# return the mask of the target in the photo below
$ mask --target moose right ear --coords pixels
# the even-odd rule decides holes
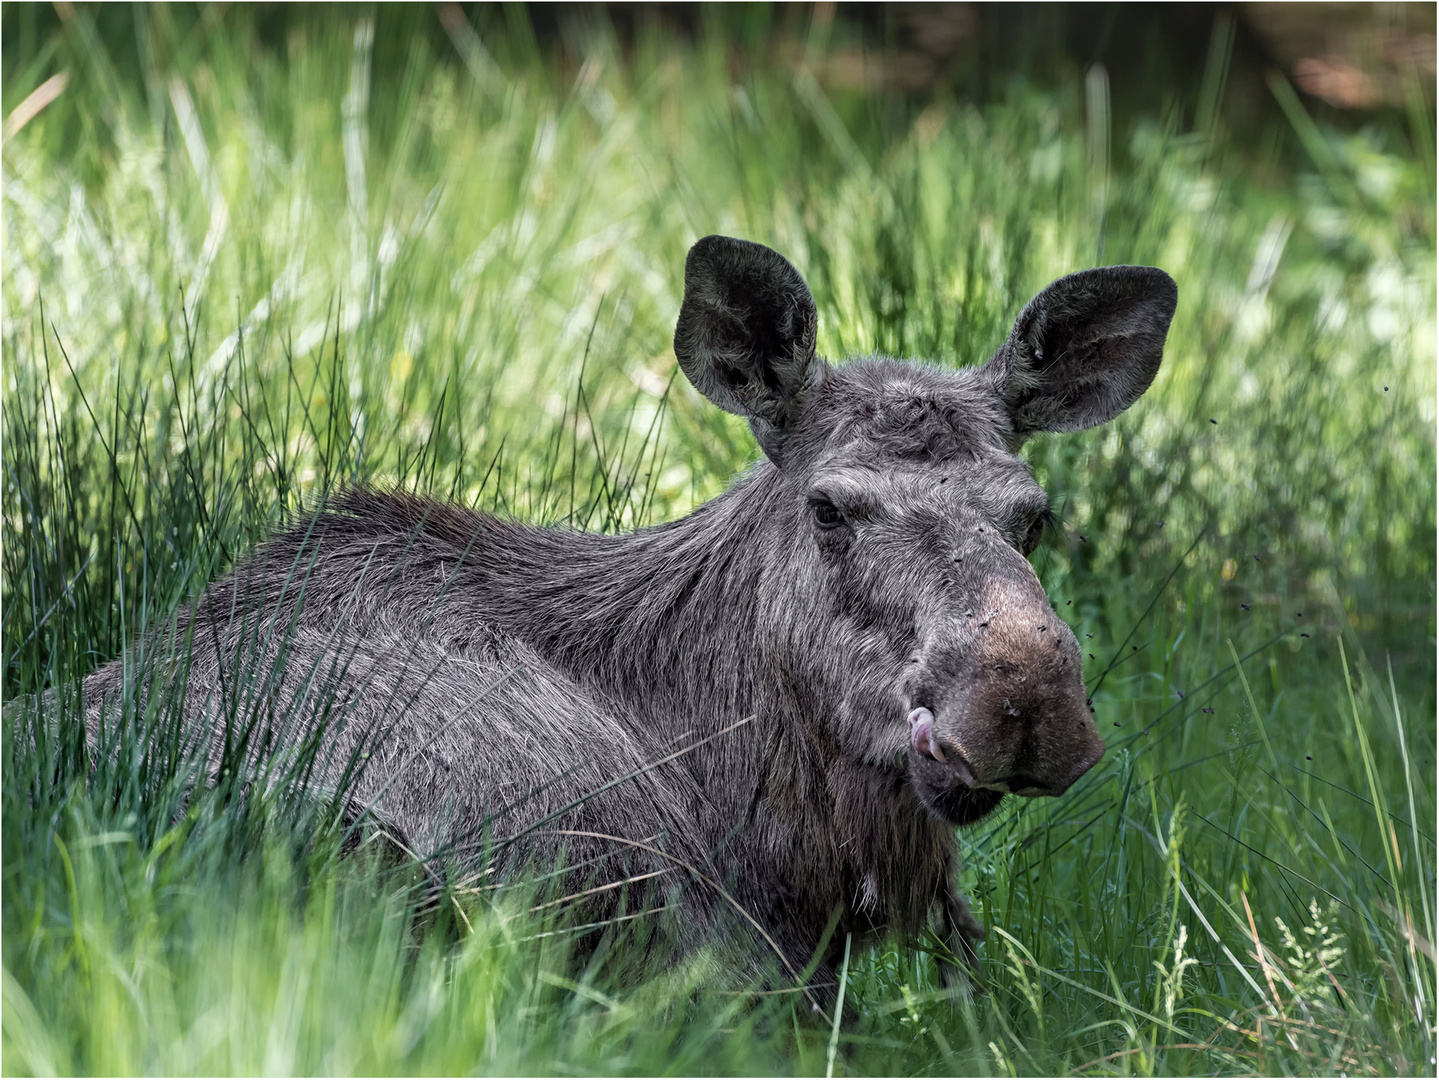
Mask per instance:
[[[796,269],[776,252],[758,243],[712,235],[695,242],[686,259],[684,297],[674,337],[675,352],[686,377],[704,396],[724,410],[746,417],[764,452],[778,464],[786,440],[824,377],[825,363],[815,355],[817,317],[813,297]]]
[[[1167,332],[1177,305],[1177,286],[1170,276],[1157,268],[1142,266],[1113,266],[1073,273],[1050,284],[1028,303],[1018,318],[1009,339],[986,366],[1009,413],[1015,441],[1021,442],[1032,433],[1076,431],[1109,421],[1130,406],[1150,386],[1160,365]]]

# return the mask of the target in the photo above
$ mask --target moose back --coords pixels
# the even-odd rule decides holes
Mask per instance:
[[[248,724],[277,726],[276,746],[324,730],[319,783],[337,783],[340,764],[368,754],[348,797],[408,848],[459,875],[562,860],[590,918],[607,919],[638,885],[678,906],[681,947],[716,941],[794,976],[824,947],[813,982],[826,983],[845,934],[914,937],[931,925],[971,963],[984,932],[956,891],[956,829],[993,811],[1004,798],[1060,795],[1105,752],[1086,700],[1078,646],[1026,561],[1050,517],[1048,499],[1015,452],[1031,434],[1085,429],[1111,419],[1138,399],[1156,375],[1177,297],[1175,282],[1156,268],[1121,266],[1079,272],[1050,284],[1021,311],[1010,336],[985,365],[958,371],[876,357],[833,365],[816,355],[816,307],[801,276],[781,255],[756,243],[710,235],[690,249],[674,348],[687,379],[716,406],[746,417],[766,459],[688,517],[623,536],[534,527],[401,494],[351,490],[260,547],[180,615],[165,639],[189,654],[182,709],[218,743]],[[117,660],[86,679],[87,725],[95,730],[124,691],[125,665]]]

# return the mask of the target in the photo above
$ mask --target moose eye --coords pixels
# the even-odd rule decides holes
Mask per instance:
[[[1047,512],[1037,516],[1028,529],[1022,544],[1022,551],[1025,556],[1029,556],[1039,545],[1046,529],[1051,523],[1052,515]]]
[[[829,529],[837,527],[844,524],[843,514],[828,500],[814,498],[811,502],[811,508],[815,522],[819,527]]]

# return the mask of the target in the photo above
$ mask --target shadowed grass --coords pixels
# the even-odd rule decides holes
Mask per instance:
[[[945,97],[922,105],[822,85],[784,49],[742,51],[719,25],[684,45],[643,30],[627,49],[602,25],[571,29],[573,65],[550,63],[513,11],[471,24],[417,9],[296,19],[283,49],[266,46],[252,13],[135,8],[132,39],[107,40],[81,7],[31,62],[5,65],[5,114],[61,68],[69,84],[4,145],[3,654],[6,699],[68,684],[156,626],[286,517],[343,483],[395,484],[527,519],[613,531],[674,517],[716,493],[756,452],[742,421],[707,406],[676,373],[670,343],[688,244],[709,231],[751,236],[788,255],[813,287],[828,356],[878,351],[956,365],[984,360],[1030,295],[1058,274],[1101,262],[1159,264],[1179,280],[1181,301],[1158,382],[1130,413],[1098,432],[1038,440],[1025,451],[1062,521],[1033,560],[1060,613],[1077,630],[1109,755],[1062,800],[1016,804],[962,836],[966,887],[989,930],[984,994],[971,1004],[945,1000],[929,952],[854,951],[845,994],[859,1019],[837,1031],[792,995],[736,986],[717,956],[658,973],[633,961],[650,917],[583,929],[529,910],[544,897],[442,889],[323,799],[297,797],[305,766],[260,784],[240,747],[227,781],[196,791],[201,759],[160,705],[115,727],[115,752],[88,758],[60,699],[44,728],[7,709],[3,786],[4,1058],[8,1072],[779,1072],[991,1073],[1432,1073],[1434,1052],[1434,198],[1430,115],[1392,118],[1350,135],[1316,127],[1283,81],[1272,87],[1290,126],[1269,132],[1274,152],[1229,143],[1210,86],[1112,131],[1103,71],[1062,73],[1048,90],[1021,81],[984,109]],[[602,942],[586,961],[567,947],[577,933]]]

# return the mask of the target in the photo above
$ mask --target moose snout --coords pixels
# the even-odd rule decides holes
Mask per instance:
[[[1004,694],[1004,687],[979,682],[941,707],[938,718],[928,707],[916,707],[908,714],[912,752],[943,767],[963,786],[1030,797],[1060,795],[1102,758],[1106,747],[1083,703],[1082,690],[1078,705],[1066,696],[1044,700],[1037,695]]]
[[[1060,795],[1102,758],[1105,746],[1089,711],[1075,636],[1044,599],[1038,602],[1028,588],[1021,594],[991,595],[989,607],[982,611],[984,625],[967,625],[956,631],[944,662],[932,667],[925,686],[916,686],[908,716],[911,750],[924,764],[924,775],[938,777],[935,766],[967,788],[1027,796]]]

